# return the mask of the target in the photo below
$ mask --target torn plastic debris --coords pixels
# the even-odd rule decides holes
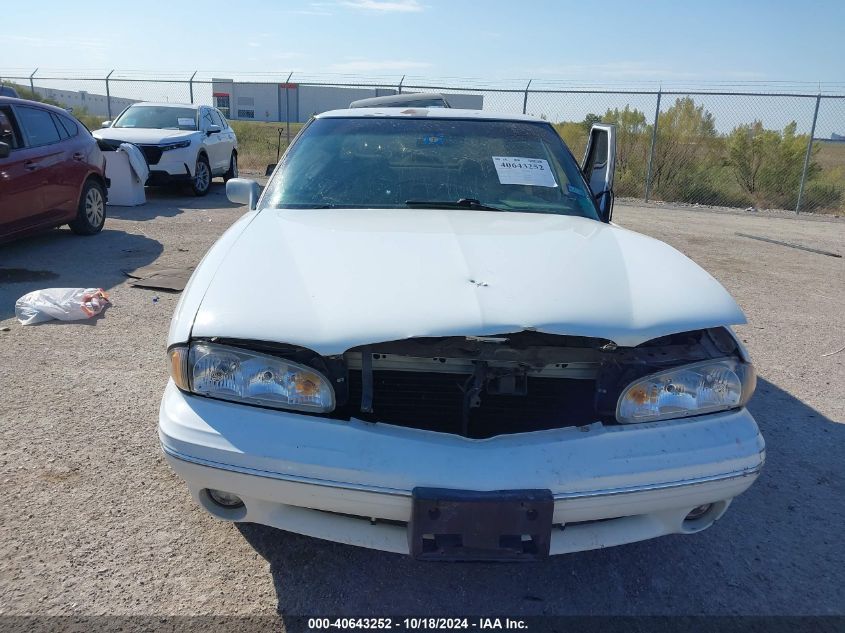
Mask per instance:
[[[16,317],[22,325],[30,325],[54,319],[66,321],[88,319],[100,313],[109,303],[109,295],[102,288],[48,288],[31,292],[18,299],[15,306]]]

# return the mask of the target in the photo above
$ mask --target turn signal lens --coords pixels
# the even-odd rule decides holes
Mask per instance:
[[[319,383],[320,379],[314,375],[303,372],[294,376],[294,388],[297,393],[304,397],[313,397],[318,395],[319,391]]]
[[[188,378],[187,364],[189,348],[185,346],[175,346],[168,349],[168,354],[170,362],[170,374],[172,379],[179,389],[186,391],[190,390]]]
[[[623,392],[618,402],[616,416],[619,423],[632,423],[653,421],[684,417],[741,407],[750,399],[756,384],[756,378],[753,366],[734,359],[713,360],[675,368],[645,377],[628,386]]]

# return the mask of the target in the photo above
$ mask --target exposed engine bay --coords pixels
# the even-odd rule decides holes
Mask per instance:
[[[304,348],[253,341],[218,341],[269,353],[307,364],[325,375],[335,389],[336,409],[327,416],[337,419],[356,419],[478,438],[598,423],[616,424],[614,415],[619,395],[626,386],[646,375],[683,364],[740,355],[736,340],[722,327],[664,336],[635,347],[619,347],[609,340],[526,331],[492,336],[460,336],[404,339],[351,348],[341,355],[324,357]]]

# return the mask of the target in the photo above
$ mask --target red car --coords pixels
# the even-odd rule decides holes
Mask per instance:
[[[86,128],[65,110],[45,104],[21,99],[0,97],[0,241],[5,241],[38,231],[67,224],[75,234],[90,235],[100,232],[104,224],[106,212],[107,182],[105,176],[105,159],[95,140]]]

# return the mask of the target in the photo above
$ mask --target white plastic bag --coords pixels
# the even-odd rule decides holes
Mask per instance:
[[[90,318],[101,312],[109,302],[108,294],[101,288],[49,288],[31,292],[18,299],[15,306],[16,317],[22,325],[29,325],[55,319],[67,321],[86,319]]]

